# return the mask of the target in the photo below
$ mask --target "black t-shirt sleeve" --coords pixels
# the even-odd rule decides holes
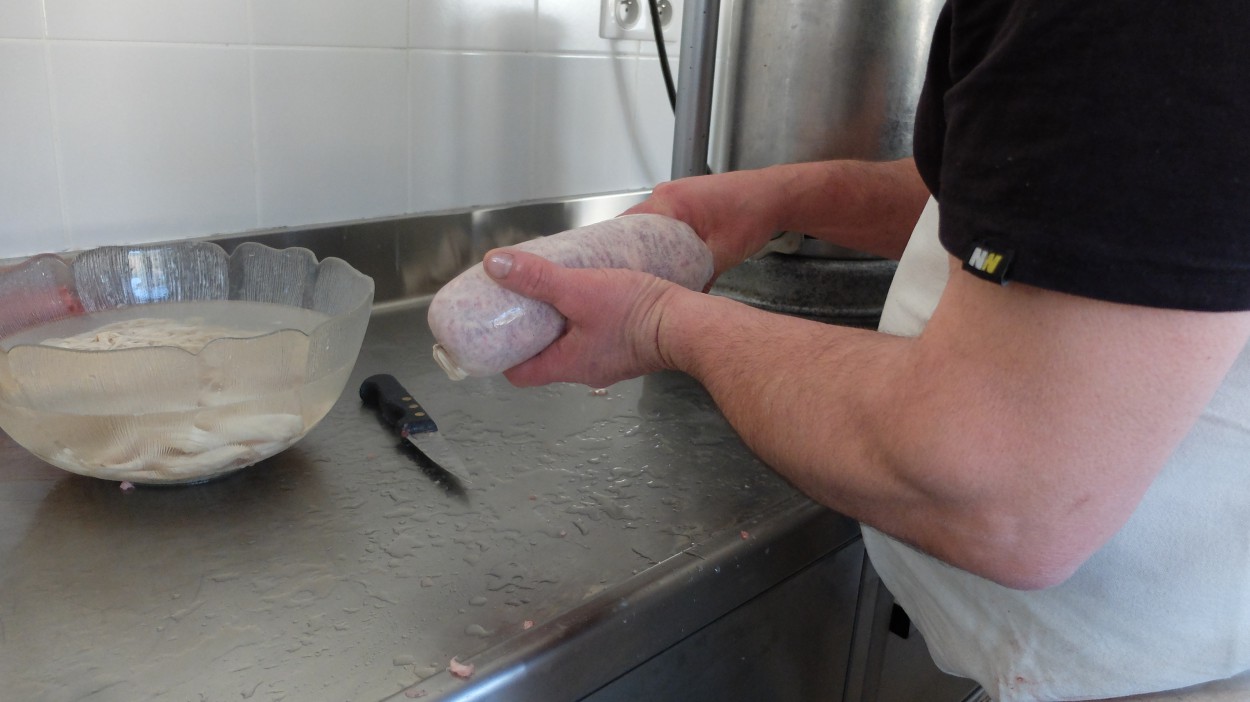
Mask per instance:
[[[1250,310],[1250,3],[1202,0],[949,0],[939,19],[917,116],[916,163],[941,205],[940,237],[947,250],[973,268],[984,268],[987,253],[1007,280],[1109,301],[1169,308],[1215,311]]]

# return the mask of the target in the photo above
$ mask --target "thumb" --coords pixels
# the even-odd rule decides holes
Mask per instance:
[[[496,249],[487,253],[483,260],[483,267],[488,276],[502,287],[525,297],[553,304],[558,296],[558,284],[563,268],[539,256],[513,249]]]

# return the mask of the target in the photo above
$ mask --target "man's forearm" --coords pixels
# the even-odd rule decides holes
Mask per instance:
[[[890,162],[874,162],[842,160],[773,166],[758,171],[765,186],[773,191],[775,231],[796,231],[846,247],[893,259],[899,259],[929,194],[911,158]]]
[[[966,414],[967,406],[943,397],[942,383],[914,388],[928,397],[918,398],[901,385],[913,372],[916,340],[766,313],[723,298],[687,294],[665,311],[663,341],[669,365],[697,378],[741,437],[763,461],[816,501],[885,532],[951,564],[1008,585],[1029,588],[1049,585],[1066,577],[1085,555],[1068,559],[1069,542],[1035,530],[1035,512],[1017,496],[1031,488],[1011,476],[991,477],[985,466],[996,461],[993,456],[960,455],[964,446],[984,428],[975,412]],[[1044,547],[1061,551],[1052,557]]]
[[[685,299],[666,310],[662,343],[670,366],[694,376],[709,391],[730,423],[757,455],[811,497],[862,521],[876,522],[885,508],[913,503],[921,497],[916,490],[889,470],[889,461],[879,449],[881,418],[886,409],[878,404],[887,395],[884,386],[909,339],[766,313],[719,297],[683,295]]]
[[[566,317],[566,332],[537,356],[507,371],[507,379],[521,386],[568,380],[601,386],[665,367],[689,373],[709,390],[733,426],[762,458],[821,502],[913,544],[951,564],[1013,587],[1043,587],[1063,581],[1119,530],[1203,410],[1250,338],[1250,313],[1197,313],[1117,304],[1016,284],[1001,287],[955,270],[923,332],[915,339],[822,324],[769,313],[624,269],[567,269],[526,252],[488,253],[487,272],[506,289],[552,305]]]
[[[949,563],[1013,587],[1042,587],[1062,581],[1122,526],[1247,342],[1250,317],[1177,312],[1106,303],[1017,285],[996,287],[967,275],[955,275],[923,334],[915,339],[823,324],[764,312],[727,299],[671,288],[660,308],[656,342],[665,366],[690,374],[706,387],[745,442],[765,461],[818,501],[916,546]]]
[[[889,258],[899,258],[929,196],[911,158],[892,162],[834,161],[789,164],[682,179],[659,184],[648,199],[626,212],[632,214],[647,212],[669,216],[689,223],[710,245],[720,272],[755,254],[774,234],[784,231],[801,232],[841,246]]]

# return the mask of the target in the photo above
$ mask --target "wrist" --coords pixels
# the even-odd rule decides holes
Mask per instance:
[[[699,368],[705,355],[703,348],[710,339],[724,338],[724,330],[715,331],[711,328],[717,317],[725,314],[717,308],[730,300],[674,286],[665,293],[660,303],[656,332],[656,348],[663,369],[679,371],[700,378]]]
[[[666,291],[658,301],[654,339],[655,349],[662,369],[685,372],[683,365],[683,354],[680,349],[683,342],[681,337],[682,333],[684,312],[682,308],[682,293],[687,291],[673,287]]]

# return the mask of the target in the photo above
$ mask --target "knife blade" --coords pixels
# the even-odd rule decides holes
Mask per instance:
[[[385,422],[396,430],[398,434],[433,464],[466,485],[470,484],[468,473],[463,463],[438,429],[437,424],[407,389],[391,374],[376,374],[365,379],[360,387],[359,394],[365,405],[375,407]]]

